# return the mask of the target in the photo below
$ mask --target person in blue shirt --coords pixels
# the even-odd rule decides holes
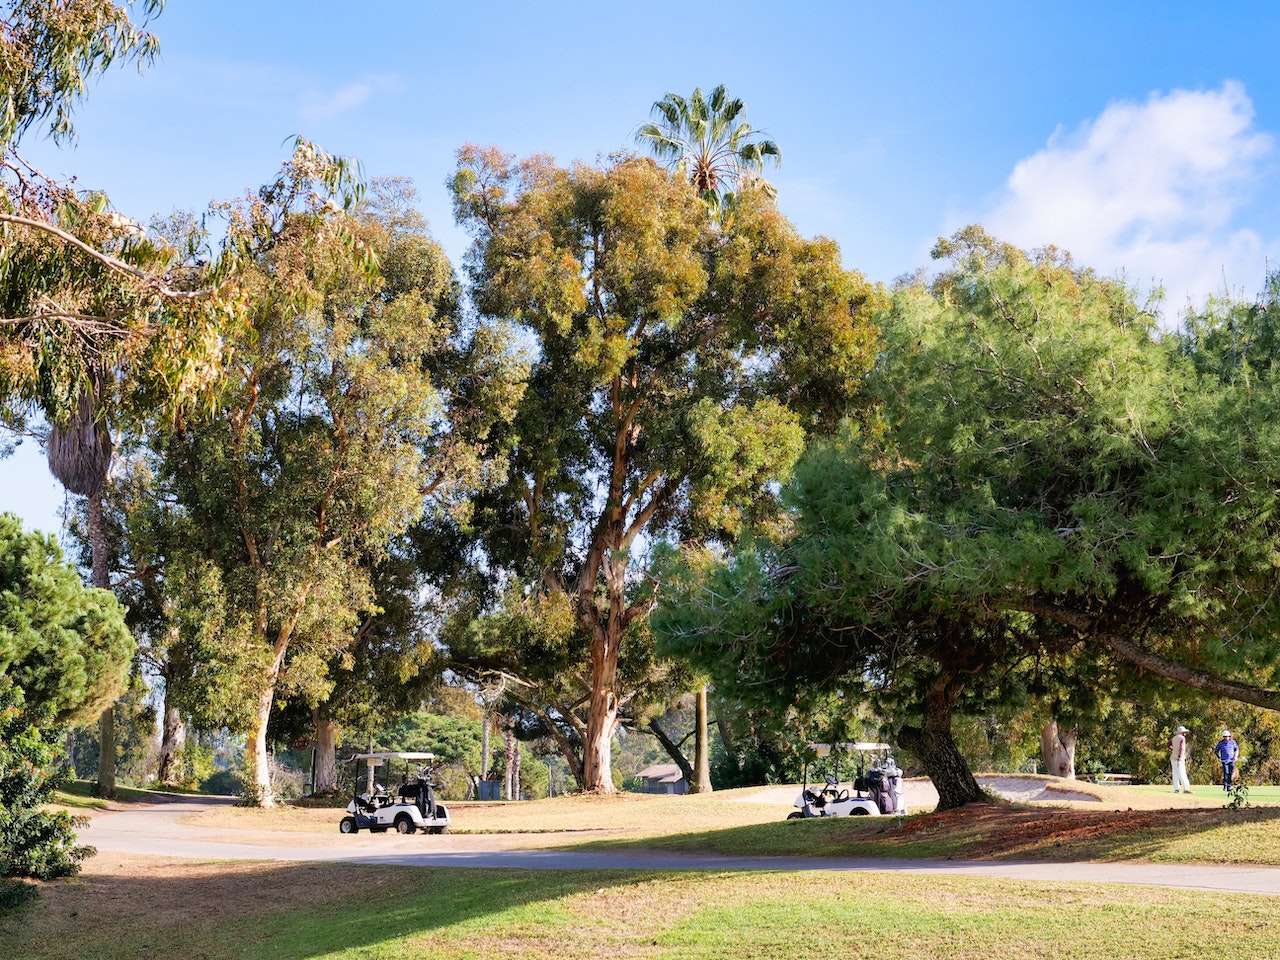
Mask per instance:
[[[1239,750],[1237,742],[1233,739],[1229,730],[1224,730],[1220,739],[1214,749],[1214,753],[1221,763],[1222,767],[1222,781],[1224,791],[1231,791],[1234,778],[1234,772]]]

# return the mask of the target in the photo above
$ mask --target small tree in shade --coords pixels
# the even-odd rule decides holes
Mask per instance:
[[[61,724],[94,716],[115,699],[124,682],[133,649],[121,606],[109,592],[83,586],[50,537],[23,532],[17,517],[0,513],[0,879],[0,907],[25,899],[32,891],[6,881],[16,877],[51,879],[74,874],[92,849],[75,844],[74,821],[68,814],[45,809],[56,782],[51,772],[59,755],[64,731]]]
[[[22,877],[50,880],[77,874],[82,860],[93,854],[95,848],[76,844],[75,828],[87,822],[84,818],[74,818],[66,812],[45,809],[59,780],[53,772],[63,734],[62,728],[52,723],[52,712],[48,706],[27,709],[23,694],[10,677],[0,677],[0,879],[0,908],[15,905],[35,894],[35,888],[13,880]]]

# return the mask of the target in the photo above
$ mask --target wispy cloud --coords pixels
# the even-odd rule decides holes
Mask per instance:
[[[1219,90],[1154,93],[1145,103],[1117,102],[1073,132],[1056,131],[1044,149],[1018,163],[1002,190],[983,213],[967,218],[985,223],[994,235],[1026,247],[1054,244],[1072,252],[1078,262],[1110,275],[1122,272],[1141,288],[1163,283],[1171,311],[1228,288],[1251,294],[1261,288],[1268,242],[1237,217],[1255,195],[1275,148],[1272,137],[1255,129],[1253,105],[1241,84],[1227,81]]]
[[[401,79],[394,75],[378,75],[362,78],[331,92],[309,91],[304,94],[301,110],[303,118],[309,122],[323,121],[333,119],[365,104],[378,95],[400,92],[403,85]]]

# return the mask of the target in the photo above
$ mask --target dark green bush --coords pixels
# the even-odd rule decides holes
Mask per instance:
[[[0,878],[28,877],[46,880],[75,875],[79,871],[81,861],[94,853],[94,848],[76,844],[75,828],[84,822],[84,818],[74,818],[64,811],[51,811],[43,808],[51,800],[59,778],[53,771],[61,748],[63,729],[53,723],[49,708],[26,708],[23,695],[10,678],[0,676]]]

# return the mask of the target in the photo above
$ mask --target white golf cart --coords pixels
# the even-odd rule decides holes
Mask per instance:
[[[435,754],[412,752],[355,753],[350,759],[354,775],[353,797],[339,825],[340,833],[353,834],[364,828],[378,834],[393,828],[400,834],[412,834],[420,830],[435,834],[445,834],[450,823],[447,807],[435,801],[433,775]],[[391,781],[398,768],[401,772],[399,785],[393,793],[389,792],[385,784]],[[409,769],[411,764],[416,764],[416,770]],[[379,767],[383,782],[379,782]]]
[[[847,743],[809,743],[807,749],[819,761],[832,757],[835,772],[826,774],[824,785],[810,788],[808,784],[809,763],[806,759],[802,792],[793,805],[799,809],[788,815],[788,819],[823,817],[906,814],[907,810],[902,791],[902,772],[897,766],[888,744],[867,742]],[[839,777],[839,757],[845,753],[859,755],[856,774],[848,788],[842,787]]]

